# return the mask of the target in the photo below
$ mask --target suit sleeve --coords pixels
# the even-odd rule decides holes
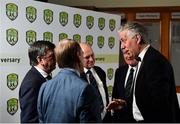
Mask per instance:
[[[97,92],[94,87],[90,86],[92,85],[87,85],[87,87],[83,90],[81,95],[79,99],[78,106],[79,106],[77,112],[79,116],[80,121],[81,123],[90,122],[99,122],[103,121],[101,120],[100,103],[97,96]]]

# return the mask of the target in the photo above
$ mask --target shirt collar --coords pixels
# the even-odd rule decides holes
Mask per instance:
[[[141,59],[142,62],[143,59],[145,54],[150,46],[149,43],[141,52],[138,57],[142,58]]]
[[[36,66],[34,66],[41,75],[45,78],[49,75],[48,74],[40,68]]]

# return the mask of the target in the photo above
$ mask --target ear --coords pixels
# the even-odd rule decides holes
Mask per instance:
[[[141,43],[142,37],[141,35],[137,34],[136,37],[137,40],[137,44],[140,44]]]
[[[36,57],[38,63],[40,63],[42,60],[43,59],[39,56]]]

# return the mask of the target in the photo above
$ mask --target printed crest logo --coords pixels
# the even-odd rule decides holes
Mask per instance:
[[[94,17],[92,16],[87,16],[86,19],[86,24],[89,29],[91,29],[94,25]]]
[[[104,45],[104,37],[102,36],[98,36],[97,40],[98,40],[97,44],[99,48],[102,48]]]
[[[32,7],[33,6],[28,6],[26,9],[26,17],[29,22],[33,23],[36,19],[37,15],[37,11],[36,8]]]
[[[68,38],[68,35],[66,33],[62,33],[60,34],[59,35],[59,41],[64,39]]]
[[[32,30],[28,30],[26,33],[26,42],[30,45],[32,45],[35,41],[36,43],[36,32]]]
[[[112,32],[115,28],[116,22],[114,19],[110,19],[109,22],[109,28]]]
[[[53,42],[53,34],[50,32],[44,32],[43,35],[43,40]]]
[[[112,93],[113,87],[114,86],[110,85],[108,87],[108,96],[111,97],[112,97]]]
[[[98,26],[100,30],[103,30],[105,26],[105,19],[101,17],[101,18],[98,19]]]
[[[115,45],[115,38],[113,37],[109,37],[108,40],[108,46],[112,49]]]
[[[91,35],[87,35],[86,38],[86,43],[90,45],[91,47],[93,44],[93,36]]]
[[[68,13],[66,12],[60,12],[59,15],[59,21],[62,26],[66,26],[68,22]]]
[[[14,73],[10,73],[12,74],[7,75],[7,86],[10,90],[14,90],[18,85],[18,75]]]
[[[74,41],[80,42],[81,40],[81,36],[79,34],[75,34],[74,36],[73,34],[73,40],[76,40]]]
[[[113,68],[109,68],[108,70],[107,68],[107,76],[110,81],[113,77]]]
[[[52,23],[53,19],[53,11],[49,9],[45,9],[44,12],[44,21],[47,23],[45,24],[49,24],[48,25]]]
[[[11,115],[13,115],[17,112],[18,108],[18,99],[14,98],[12,98],[8,100],[7,103],[7,112]]]
[[[81,24],[81,18],[82,18],[80,14],[75,14],[74,17],[73,22],[76,28],[79,28]]]
[[[18,31],[15,29],[11,28],[7,30],[6,31],[6,38],[8,43],[13,46],[14,45],[18,42]]]
[[[16,4],[12,3],[8,3],[7,5],[6,3],[6,14],[9,19],[13,21],[14,20],[17,18],[18,14],[18,6]]]

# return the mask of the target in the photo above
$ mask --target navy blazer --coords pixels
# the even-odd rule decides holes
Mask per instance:
[[[38,110],[40,122],[49,123],[77,123],[82,122],[80,123],[89,122],[101,122],[100,102],[98,100],[98,94],[95,88],[87,83],[82,79],[79,76],[74,70],[65,68],[60,71],[54,78],[43,84],[40,90],[38,100]]]
[[[22,123],[28,123],[26,122],[33,123],[37,123],[39,122],[38,119],[37,105],[37,101],[39,90],[43,82],[47,81],[46,80],[37,70],[36,68],[32,67],[27,73],[24,78],[21,84],[19,92],[19,97],[21,112],[20,116],[21,122]]]

